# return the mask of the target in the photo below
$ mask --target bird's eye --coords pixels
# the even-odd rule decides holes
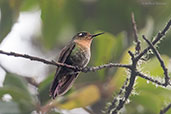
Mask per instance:
[[[79,37],[83,37],[87,35],[87,33],[83,32],[82,32],[78,34]]]

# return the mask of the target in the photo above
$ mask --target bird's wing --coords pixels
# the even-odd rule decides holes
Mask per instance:
[[[71,53],[73,49],[75,46],[75,42],[72,42],[72,41],[67,44],[69,45],[67,45],[61,50],[60,55],[58,61],[58,62],[65,63],[66,60]]]
[[[67,59],[71,53],[73,49],[75,46],[75,42],[72,42],[72,41],[68,43],[69,44],[65,46],[60,53],[60,55],[58,61],[58,62],[63,63],[65,63]],[[52,97],[56,96],[56,93],[54,93],[59,83],[58,84],[59,79],[61,79],[63,75],[59,75],[59,73],[63,72],[61,70],[62,67],[57,67],[57,68],[56,72],[55,77],[51,86],[50,91],[50,96],[54,96]]]

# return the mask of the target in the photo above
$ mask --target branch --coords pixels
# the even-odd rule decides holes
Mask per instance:
[[[130,69],[132,67],[130,65],[124,64],[113,63],[109,63],[107,64],[106,64],[98,66],[92,67],[78,68],[78,71],[85,72],[85,73],[88,72],[94,72],[98,70],[100,70],[106,68],[119,67]]]
[[[66,67],[72,69],[74,69],[75,71],[76,67],[75,66],[69,65],[62,63],[51,61],[46,60],[41,58],[32,56],[25,54],[21,54],[13,52],[6,52],[2,50],[0,50],[0,54],[4,54],[10,56],[19,57],[31,60],[32,61],[42,62],[42,63],[56,66]]]
[[[25,77],[26,80],[32,85],[36,87],[40,86],[39,85],[38,81],[37,83],[35,79],[34,81],[34,79],[29,77]]]
[[[155,40],[151,43],[144,37],[144,38],[150,46],[145,49],[140,53],[135,52],[135,54],[130,51],[128,51],[128,52],[131,57],[132,63],[129,68],[130,68],[130,75],[129,82],[127,87],[125,87],[125,92],[122,90],[119,91],[122,93],[119,93],[117,97],[113,99],[112,103],[111,104],[108,108],[108,110],[107,112],[111,114],[117,114],[124,105],[131,94],[132,91],[135,84],[136,75],[137,76],[139,76],[147,80],[152,81],[152,82],[162,86],[167,86],[169,81],[168,72],[167,74],[167,69],[164,64],[163,60],[161,59],[160,55],[156,49],[155,49],[153,45],[155,45],[158,41],[162,40],[161,39],[169,29],[171,25],[171,20],[170,20],[165,27],[161,33],[159,32]],[[150,77],[148,77],[141,73],[137,71],[137,64],[139,60],[140,60],[142,56],[146,54],[149,49],[151,49],[151,47],[157,57],[160,63],[162,68],[163,68],[165,77],[165,83],[160,82],[157,80],[155,80]],[[137,45],[136,47],[138,47],[138,40],[136,26],[135,21],[133,15],[132,16],[132,20],[134,31],[135,39],[135,43],[136,41]],[[124,94],[124,96],[120,98],[121,94]],[[136,51],[138,51],[137,48]],[[136,57],[134,56],[137,55]],[[119,100],[117,99],[119,98]]]
[[[157,48],[156,50],[155,48],[151,42],[147,39],[146,38],[144,35],[142,36],[144,40],[148,43],[150,47],[153,51],[159,61],[162,68],[164,72],[165,80],[164,86],[167,86],[169,82],[168,70],[165,65],[164,62],[161,57],[158,51],[157,52]]]
[[[66,67],[70,69],[72,69],[78,72],[78,71],[85,72],[85,73],[88,72],[94,72],[98,70],[100,70],[106,68],[119,67],[126,68],[130,68],[130,65],[122,64],[114,63],[110,63],[94,67],[89,67],[81,68],[83,67],[74,66],[63,63],[56,62],[52,60],[53,61],[48,61],[48,60],[33,56],[32,56],[25,54],[21,54],[13,52],[7,52],[0,50],[0,54],[2,54],[10,56],[19,57],[31,60],[31,61],[35,61],[50,65],[61,67]]]
[[[131,69],[131,73],[128,86],[125,88],[124,98],[123,99],[119,101],[119,103],[115,109],[116,110],[113,110],[112,114],[114,114],[118,113],[118,112],[124,105],[129,97],[131,93],[132,92],[136,77],[136,66],[137,62],[133,59],[132,58],[132,63],[133,61]]]
[[[134,13],[131,14],[131,19],[132,23],[134,36],[136,44],[135,51],[136,49],[136,54],[140,54],[139,53],[141,49],[140,42],[138,39],[137,31],[137,27],[134,16]]]
[[[156,37],[152,43],[154,45],[163,38],[163,37],[169,29],[171,25],[171,20],[169,20],[169,21],[162,31],[163,32],[159,32]],[[149,47],[145,49],[138,55],[136,59],[139,60],[142,56],[146,54],[150,48],[150,45]]]
[[[126,78],[126,79],[118,94],[116,98],[115,96],[114,99],[111,104],[108,108],[107,110],[107,114],[110,114],[111,112],[111,110],[115,109],[119,101],[122,96],[122,94],[123,94],[125,89],[127,86],[129,79],[130,78]]]
[[[117,114],[124,105],[128,99],[133,89],[134,83],[135,85],[135,80],[137,75],[136,74],[137,68],[136,70],[137,61],[135,59],[134,54],[130,51],[127,52],[130,54],[132,62],[130,70],[131,70],[130,73],[130,77],[126,79],[125,83],[124,83],[123,87],[126,86],[125,88],[125,91],[121,90],[120,91],[119,95],[115,98],[114,99],[108,109],[108,113],[113,114]],[[123,95],[124,96],[120,98],[118,102],[117,103],[117,98],[119,98],[122,93]],[[127,87],[126,85],[128,81],[129,80],[128,86]]]
[[[161,110],[160,109],[160,114],[164,114],[171,108],[171,104],[168,105],[168,106]]]
[[[138,72],[136,72],[137,76],[138,76],[145,79],[150,81],[161,86],[165,86],[165,83],[161,83],[160,81],[156,80],[151,77],[145,75],[145,74]]]

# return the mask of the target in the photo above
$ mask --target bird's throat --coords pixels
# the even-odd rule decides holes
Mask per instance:
[[[83,48],[90,49],[91,44],[92,40],[93,39],[91,39],[86,40],[88,39],[84,40],[77,39],[79,40],[74,40],[74,42]]]

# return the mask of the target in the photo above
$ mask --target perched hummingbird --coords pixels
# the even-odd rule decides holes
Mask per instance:
[[[67,64],[80,67],[86,67],[90,59],[91,55],[90,49],[91,43],[94,37],[95,37],[99,35],[104,34],[102,33],[95,34],[93,35],[88,32],[80,32],[76,34],[68,44],[62,50],[59,57],[58,62]],[[71,69],[64,67],[57,67],[56,73],[52,84],[50,90],[50,97],[51,95],[53,99],[57,96],[59,96],[65,94],[71,87],[74,81],[75,81],[79,74],[79,73],[80,72],[74,73],[75,71]]]

